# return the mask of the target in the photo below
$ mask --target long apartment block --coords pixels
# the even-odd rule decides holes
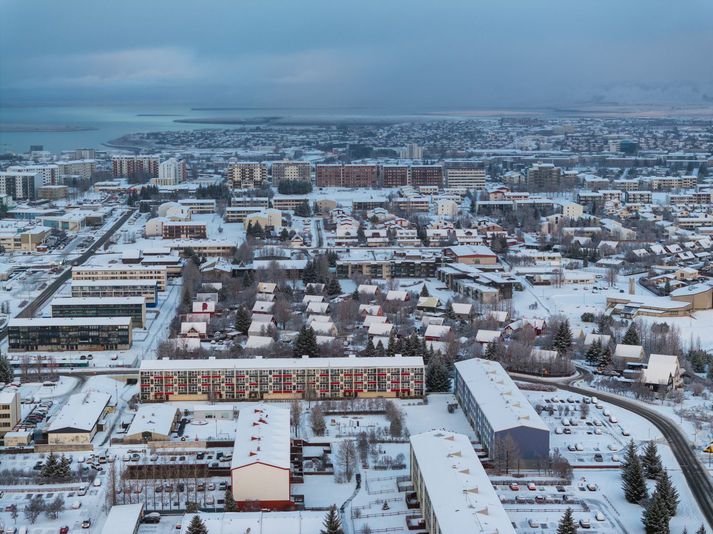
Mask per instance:
[[[392,357],[358,358],[277,358],[185,360],[143,360],[140,369],[140,393],[142,401],[191,400],[240,401],[266,399],[290,399],[310,397],[321,399],[331,399],[365,397],[421,398],[425,392],[423,358],[397,356]]]
[[[72,279],[79,281],[133,280],[154,280],[157,282],[159,291],[165,291],[167,283],[167,268],[155,266],[150,267],[144,266],[136,266],[118,265],[116,266],[86,266],[74,267],[72,270]]]
[[[131,318],[127,317],[95,318],[84,317],[80,318],[51,318],[11,319],[8,324],[8,352],[16,352],[49,351],[47,352],[90,350],[98,351],[107,350],[128,350],[132,344]]]

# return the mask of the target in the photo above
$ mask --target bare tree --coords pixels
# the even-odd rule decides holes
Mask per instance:
[[[357,451],[353,440],[349,439],[346,439],[339,443],[337,454],[337,463],[340,467],[347,481],[350,482],[353,476],[356,467],[357,459]]]

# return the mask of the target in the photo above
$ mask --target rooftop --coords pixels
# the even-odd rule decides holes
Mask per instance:
[[[240,410],[236,429],[236,435],[231,466],[231,470],[256,463],[260,463],[283,469],[290,469],[290,413],[288,409],[267,405],[260,405],[253,408],[245,408]]]

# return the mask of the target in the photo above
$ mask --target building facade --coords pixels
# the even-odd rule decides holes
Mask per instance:
[[[103,298],[85,298],[64,297],[53,299],[51,303],[52,318],[93,317],[131,317],[133,328],[144,328],[146,321],[146,305],[143,297]]]
[[[158,284],[156,280],[71,280],[71,293],[73,298],[124,298],[139,297],[143,298],[148,307],[152,307],[156,306],[158,299]]]
[[[114,177],[124,177],[132,179],[157,178],[159,170],[159,162],[160,160],[158,155],[123,155],[112,157],[112,172]]]
[[[227,173],[227,178],[232,188],[239,189],[253,189],[261,187],[267,183],[268,171],[267,164],[258,162],[238,162],[230,164]]]
[[[326,399],[365,397],[421,398],[425,393],[423,360],[419,357],[353,358],[242,359],[206,360],[160,360],[142,361],[140,369],[140,397],[143,402],[173,400],[209,400],[231,401],[273,399],[293,399],[308,396]]]
[[[150,267],[121,265],[123,266],[81,266],[72,268],[72,280],[83,281],[132,280],[130,281],[146,280],[148,281],[153,280],[157,281],[159,291],[165,291],[167,282],[167,273],[165,267]]]
[[[82,317],[84,318],[53,318],[11,319],[8,323],[8,352],[48,351],[111,350],[126,350],[130,348],[132,342],[131,321],[130,317],[94,318]]]

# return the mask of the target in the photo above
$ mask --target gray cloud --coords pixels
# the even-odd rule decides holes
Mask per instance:
[[[702,94],[713,94],[713,33],[708,25],[713,18],[713,4],[704,0],[663,1],[659,0],[325,0],[208,0],[200,3],[126,0],[115,2],[34,0],[0,0],[0,101],[8,103],[37,100],[152,101],[277,106],[400,106],[424,109],[456,109],[495,106],[552,106],[598,100],[703,103]]]

